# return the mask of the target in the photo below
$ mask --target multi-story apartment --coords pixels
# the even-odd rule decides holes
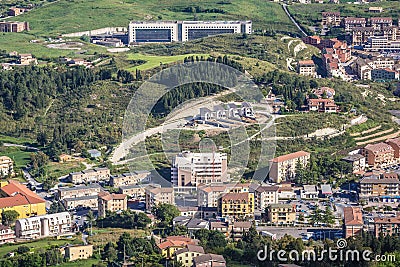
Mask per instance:
[[[199,241],[198,240],[183,236],[169,236],[162,240],[161,239],[161,243],[157,245],[163,257],[164,258],[169,259],[173,259],[174,257],[175,252],[180,249],[184,248],[188,245],[198,245]]]
[[[146,186],[145,192],[146,206],[146,210],[151,211],[153,207],[157,206],[160,203],[165,203],[174,205],[175,201],[174,196],[174,188],[172,187],[162,187],[158,185],[151,185],[147,187]]]
[[[49,214],[40,216],[21,219],[18,219],[15,224],[15,233],[17,238],[26,239],[31,239],[50,236],[56,236],[68,234],[72,232],[72,220],[71,215],[67,212],[60,212],[62,213]]]
[[[364,177],[360,182],[360,191],[359,198],[369,199],[374,201],[379,200],[377,201],[390,202],[397,202],[399,201],[398,197],[400,193],[400,182],[398,178],[372,178]]]
[[[399,237],[400,235],[400,217],[396,217],[394,218],[388,217],[390,218],[374,218],[374,232],[377,239],[380,235],[386,236],[386,235]]]
[[[386,81],[399,80],[400,78],[400,74],[398,71],[387,68],[383,69],[375,69],[371,70],[371,79],[377,81]]]
[[[23,22],[1,21],[0,24],[0,32],[16,32],[29,31],[29,23],[27,22]]]
[[[254,119],[254,113],[253,108],[250,103],[246,102],[242,102],[240,106],[233,103],[229,103],[225,105],[220,105],[214,106],[213,110],[204,107],[200,109],[199,118],[203,121],[215,120],[232,119],[236,120],[242,117]]]
[[[360,27],[366,27],[367,22],[365,18],[359,18],[351,17],[347,17],[342,20],[342,25],[345,29],[346,32],[350,32],[353,28]]]
[[[343,211],[344,213],[344,220],[343,227],[345,239],[356,235],[360,235],[362,233],[363,229],[364,222],[363,221],[362,212],[360,207],[344,207]]]
[[[235,221],[231,226],[231,228],[230,233],[232,238],[236,241],[243,238],[243,235],[249,231],[252,225],[253,224],[249,221]]]
[[[144,184],[142,185],[134,185],[120,186],[119,189],[119,193],[128,195],[129,196],[133,199],[139,200],[144,199],[145,199],[145,188],[148,186]]]
[[[194,258],[193,259],[193,267],[226,267],[226,262],[223,256],[222,255],[212,254],[206,254],[198,256]]]
[[[93,245],[89,245],[91,244],[87,245],[77,245],[69,246],[65,248],[65,258],[69,261],[82,260],[87,259],[93,256]]]
[[[297,67],[297,72],[298,74],[307,76],[316,77],[316,69],[315,64],[313,60],[302,60],[304,61],[299,61]]]
[[[86,208],[94,209],[98,209],[98,196],[96,195],[91,195],[93,196],[87,195],[89,196],[84,196],[68,198],[64,198],[63,197],[62,202],[64,206],[67,210],[73,210],[81,207]]]
[[[67,198],[74,198],[86,196],[97,196],[103,189],[99,184],[95,183],[94,184],[84,185],[75,186],[71,187],[59,187],[57,190],[56,198],[57,200],[61,200]]]
[[[228,193],[221,197],[219,201],[219,206],[218,204],[219,211],[222,217],[228,217],[239,218],[254,217],[254,210],[255,204],[254,197],[254,193],[246,192],[244,193]]]
[[[171,181],[174,186],[197,186],[203,184],[219,183],[227,181],[227,155],[224,153],[193,153],[186,151],[178,154],[173,160],[171,171]]]
[[[24,185],[14,180],[10,180],[6,183],[0,183],[1,188],[0,189],[0,216],[3,211],[14,210],[18,212],[19,216],[18,218],[26,218],[32,216],[42,215],[46,213],[45,205],[46,201],[36,194],[30,190]]]
[[[0,156],[0,178],[6,177],[13,174],[13,163],[12,159],[6,156]]]
[[[127,195],[123,194],[117,194],[113,193],[111,194],[108,192],[102,192],[98,194],[98,211],[99,217],[105,217],[106,213],[106,211],[115,212],[120,211],[127,210]]]
[[[389,37],[385,36],[370,36],[372,37],[368,37],[366,46],[365,44],[364,46],[364,50],[374,52],[384,52],[399,51],[400,49],[400,41],[396,40],[397,39],[393,40],[389,39]]]
[[[397,162],[396,158],[394,156],[394,149],[388,144],[381,142],[382,143],[373,144],[369,144],[362,149],[361,151],[363,156],[365,156],[367,164],[371,167],[375,168],[379,168],[387,166],[392,165]]]
[[[14,231],[8,226],[0,225],[0,245],[7,243],[11,243],[14,242],[16,237]]]
[[[341,20],[340,12],[322,12],[322,26],[340,26]]]
[[[383,30],[384,28],[393,26],[393,19],[390,17],[373,17],[369,19],[369,25],[376,30]]]
[[[353,70],[361,80],[371,80],[372,78],[372,73],[371,73],[373,69],[393,69],[393,68],[395,64],[394,60],[390,58],[380,57],[376,57],[371,59],[367,59],[357,58],[354,62],[352,66]]]
[[[135,171],[131,173],[126,173],[118,175],[112,176],[110,178],[110,185],[114,187],[118,187],[123,186],[135,184],[139,183],[143,181],[149,181],[149,180],[151,176],[151,172],[147,171]]]
[[[400,158],[400,138],[392,138],[394,139],[390,139],[386,140],[386,143],[390,145],[394,150],[394,157],[396,158]]]
[[[268,208],[268,219],[271,223],[278,224],[291,224],[295,222],[296,218],[296,206],[291,204],[270,204]]]
[[[365,170],[366,164],[366,159],[363,155],[359,154],[354,154],[352,155],[346,156],[346,157],[342,159],[342,160],[351,164],[352,164],[353,172],[354,173],[359,173]]]
[[[218,200],[227,190],[227,185],[221,184],[217,184],[213,185],[207,185],[199,186],[197,192],[198,206],[203,207],[217,207],[218,205]]]
[[[110,177],[110,170],[107,168],[95,168],[90,170],[86,170],[79,172],[70,173],[68,177],[69,182],[76,184],[88,183],[91,182],[108,181]]]
[[[255,203],[255,209],[259,211],[264,212],[267,207],[271,204],[276,204],[280,201],[279,200],[278,194],[279,188],[278,186],[257,185],[256,185],[254,189]]]
[[[304,167],[308,165],[310,158],[310,153],[303,151],[299,151],[297,152],[281,156],[275,158],[270,161],[270,167],[269,178],[273,181],[277,183],[284,181],[293,179],[295,177],[296,169],[296,165],[299,164]]]
[[[183,42],[195,39],[221,34],[228,34],[241,33],[252,34],[252,21],[135,21],[129,22],[128,31],[129,44],[140,43],[146,43],[177,42]]]
[[[181,263],[184,267],[192,267],[193,265],[193,258],[205,254],[203,247],[196,245],[186,245],[185,247],[180,249],[175,252],[175,259],[176,261]]]

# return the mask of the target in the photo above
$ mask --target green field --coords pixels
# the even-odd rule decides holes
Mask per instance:
[[[192,56],[197,57],[195,56],[202,57],[207,57],[210,55],[206,54],[190,54],[171,56],[164,56],[144,55],[139,53],[136,53],[132,54],[128,54],[128,60],[144,60],[147,62],[143,64],[138,66],[130,67],[127,69],[133,71],[136,69],[141,70],[146,70],[154,68],[160,66],[160,64],[169,64],[175,62],[183,61],[185,59],[184,58]]]
[[[80,244],[81,242],[82,241],[78,238],[72,239],[66,240],[68,239],[62,239],[58,240],[54,238],[45,238],[47,239],[42,239],[35,241],[27,243],[21,243],[9,245],[4,245],[0,246],[0,257],[3,258],[7,253],[11,252],[16,251],[18,247],[22,245],[27,246],[33,251],[40,248],[44,248],[54,246],[62,246],[68,244]]]
[[[88,259],[86,260],[79,260],[71,262],[67,262],[57,265],[59,267],[90,267],[94,264],[96,264],[100,261],[96,259]]]
[[[20,168],[26,166],[30,161],[30,154],[33,152],[23,148],[13,147],[0,147],[0,156],[7,156],[14,160],[15,165],[14,165],[16,168]]]
[[[208,0],[195,0],[191,1],[183,0],[127,0],[123,1],[117,0],[60,0],[55,3],[36,9],[18,17],[18,20],[30,22],[31,33],[46,36],[50,35],[54,36],[67,33],[83,31],[105,27],[122,26],[127,27],[129,20],[245,20],[252,20],[254,24],[254,29],[271,29],[294,32],[298,32],[295,27],[288,18],[279,4],[267,1],[251,0],[232,0],[228,1]],[[208,9],[221,10],[217,13],[214,11],[197,13],[185,12],[184,9],[198,6],[202,9]]]

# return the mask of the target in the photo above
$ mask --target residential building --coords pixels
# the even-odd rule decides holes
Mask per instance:
[[[79,208],[83,208],[98,209],[98,196],[96,195],[89,195],[87,196],[74,197],[70,198],[68,197],[62,199],[62,202],[65,208],[70,211]]]
[[[375,69],[371,70],[371,79],[377,81],[388,81],[399,80],[400,78],[400,74],[398,71],[387,68],[383,69]]]
[[[227,181],[227,157],[226,153],[194,153],[187,151],[180,153],[173,159],[171,170],[171,181],[174,186],[197,186],[203,184],[219,183]]]
[[[394,149],[388,144],[381,142],[382,143],[373,144],[369,144],[362,149],[361,151],[363,156],[365,156],[367,164],[371,167],[374,168],[379,168],[387,166],[392,165],[397,162],[396,158],[394,156]]]
[[[400,198],[399,199],[400,191],[400,182],[398,178],[380,178],[366,177],[360,180],[360,190],[359,199],[366,199],[374,201],[391,202],[399,202]]]
[[[374,218],[374,233],[377,239],[381,235],[385,236],[387,235],[391,236],[395,236],[399,237],[400,235],[400,217],[386,217],[384,218]]]
[[[208,108],[200,108],[200,112],[199,116],[200,120],[206,122],[212,120],[220,120],[229,119],[238,120],[242,118],[241,117],[254,119],[255,118],[254,114],[253,109],[250,103],[246,102],[242,102],[239,106],[235,103],[229,103],[225,105],[217,105],[213,107],[213,111]]]
[[[252,34],[252,21],[133,21],[129,23],[128,30],[128,34],[129,44],[142,43],[148,43],[183,42],[200,38],[221,34],[231,34],[235,33]]]
[[[188,245],[198,245],[199,241],[198,240],[183,236],[169,236],[164,239],[163,239],[161,243],[157,245],[163,257],[164,258],[169,259],[173,259],[174,257],[175,252],[180,249],[184,248]]]
[[[205,185],[199,186],[197,192],[198,206],[205,207],[218,207],[218,200],[221,196],[223,194],[227,191],[227,186],[223,184],[212,184],[210,185]]]
[[[69,261],[82,260],[91,258],[93,255],[93,245],[89,244],[87,245],[77,245],[69,246],[65,248],[65,258]]]
[[[371,13],[381,13],[383,12],[383,8],[381,7],[369,7],[368,11]]]
[[[268,219],[271,223],[278,224],[291,224],[295,222],[296,218],[296,205],[288,204],[271,204],[268,208]]]
[[[199,207],[195,206],[196,207],[190,206],[178,206],[178,210],[180,211],[180,215],[183,216],[188,216],[193,218],[197,217],[196,218],[201,216],[201,212],[199,211]]]
[[[95,183],[92,184],[75,186],[71,187],[58,187],[56,195],[56,200],[61,200],[67,198],[76,198],[86,196],[97,196],[103,189],[99,184]]]
[[[363,155],[359,154],[355,154],[347,156],[346,157],[342,159],[342,160],[351,164],[352,166],[352,172],[356,174],[364,171],[366,166],[366,159]]]
[[[10,7],[12,8],[9,8],[8,15],[11,16],[17,16],[24,13],[26,11],[28,11],[24,8],[14,7]]]
[[[293,188],[289,187],[279,187],[278,192],[278,196],[279,200],[289,200],[296,199],[297,197],[297,195]]]
[[[60,154],[58,157],[60,162],[67,162],[72,161],[72,156],[64,153]]]
[[[333,194],[331,185],[327,184],[322,184],[320,187],[321,191],[320,189],[320,196],[323,198],[328,198],[332,197]]]
[[[347,17],[342,20],[342,25],[344,28],[346,32],[350,32],[353,28],[360,27],[366,27],[367,23],[366,19],[364,18]]]
[[[318,190],[316,185],[303,185],[303,189],[300,190],[300,195],[301,199],[317,199],[319,194]]]
[[[254,217],[254,209],[255,205],[254,198],[254,193],[244,192],[246,193],[228,193],[224,195],[220,198],[218,207],[220,213],[222,217],[228,217],[239,218]]]
[[[175,202],[174,197],[174,188],[170,187],[163,187],[155,185],[151,185],[147,187],[146,186],[145,192],[146,206],[146,210],[151,211],[153,207],[157,206],[160,203],[165,203],[169,204],[174,205]]]
[[[10,180],[6,183],[1,183],[2,187],[0,189],[0,216],[3,211],[14,210],[18,212],[19,216],[18,218],[26,218],[32,216],[36,216],[46,214],[45,205],[46,201],[36,194],[30,190],[24,185],[14,180]]]
[[[344,225],[343,223],[344,231],[344,237],[347,238],[357,235],[359,235],[362,233],[363,229],[364,222],[363,221],[362,212],[360,207],[345,207],[343,208],[344,216]]]
[[[13,165],[13,161],[10,157],[6,156],[0,156],[0,178],[7,177],[7,176],[11,176],[14,174]]]
[[[271,204],[275,204],[279,203],[279,199],[278,195],[279,187],[277,186],[257,185],[256,185],[254,189],[255,205],[255,209],[259,211],[264,212],[267,207]]]
[[[102,192],[98,194],[98,211],[99,217],[105,217],[106,213],[106,211],[113,212],[122,211],[127,210],[127,195],[123,194],[118,194],[114,193],[110,194],[109,192]]]
[[[52,236],[56,236],[70,234],[72,233],[72,218],[69,212],[62,212],[60,213],[50,214],[27,218],[22,219],[18,219],[15,224],[15,233],[17,238],[24,239],[32,239],[45,237]]]
[[[335,26],[340,26],[341,20],[340,12],[322,12],[322,26],[326,26],[330,27]]]
[[[37,59],[32,56],[32,54],[19,54],[18,59],[18,64],[26,66],[25,65],[37,64]]]
[[[394,139],[390,139],[386,140],[386,143],[390,145],[394,150],[394,157],[396,158],[400,158],[400,138],[392,138]]]
[[[89,149],[91,150],[87,150],[87,151],[91,158],[100,158],[102,154],[100,153],[102,152],[96,149]],[[76,61],[75,60],[75,64],[81,65],[81,64],[80,64]],[[82,66],[84,61],[82,58],[82,60]]]
[[[205,253],[203,247],[196,245],[186,245],[184,248],[180,249],[175,252],[175,259],[176,261],[181,263],[184,267],[192,267],[193,265],[193,259],[198,256],[206,254]]]
[[[321,99],[323,98],[317,99],[310,99],[312,98],[308,99],[308,110],[310,111],[314,111],[326,113],[335,113],[338,111],[338,107],[333,99]]]
[[[119,189],[119,193],[128,195],[131,198],[137,200],[145,200],[145,188],[148,186],[143,184],[144,185],[132,185],[120,186]]]
[[[226,262],[223,256],[222,255],[212,254],[206,254],[198,256],[194,258],[193,259],[193,267],[226,267]]]
[[[79,172],[70,173],[68,177],[68,181],[73,183],[76,184],[87,183],[94,182],[105,181],[109,180],[110,176],[110,170],[107,168],[93,168],[95,169],[86,170]]]
[[[3,225],[0,224],[0,245],[8,243],[11,243],[15,241],[16,235],[15,237],[15,233],[11,228],[11,227]]]
[[[367,38],[366,44],[363,45],[363,49],[366,51],[371,52],[381,52],[379,53],[388,52],[396,52],[400,51],[400,42],[397,38],[397,34],[398,28],[393,28],[392,34],[388,36],[371,36]],[[392,35],[394,39],[390,39]]]
[[[297,67],[297,72],[298,74],[307,76],[316,77],[316,71],[315,62],[314,64],[313,60],[302,60],[304,61],[299,61]]]
[[[200,230],[201,229],[205,229],[209,230],[209,228],[210,222],[206,220],[195,218],[191,218],[187,223],[186,225],[189,235],[194,235],[196,231]]]
[[[6,21],[0,21],[0,32],[16,32],[29,31],[29,24],[28,22],[24,22]]]
[[[150,181],[151,173],[150,171],[134,171],[131,173],[124,173],[119,175],[111,176],[110,179],[110,185],[114,187],[118,187],[135,184],[139,183],[143,181]]]
[[[327,87],[322,87],[315,89],[311,92],[314,94],[319,98],[321,98],[325,99],[325,98],[329,99],[333,99],[335,95],[335,90],[333,88]]]
[[[219,221],[213,222],[214,221],[210,222],[210,230],[213,230],[218,231],[224,234],[226,238],[230,237],[230,232],[231,230],[228,222],[221,222]]]
[[[373,17],[369,19],[369,25],[373,28],[377,30],[383,30],[383,28],[389,27],[393,26],[393,21],[391,17]]]
[[[387,68],[392,70],[395,64],[394,60],[390,58],[380,57],[376,57],[369,59],[365,59],[358,57],[354,62],[352,66],[353,70],[361,80],[371,80],[372,78],[372,70],[375,69],[383,69]]]
[[[230,226],[232,227],[230,233],[231,233],[231,237],[236,241],[243,238],[243,235],[249,231],[252,225],[253,224],[249,221],[236,221]]]
[[[287,181],[292,179],[295,177],[296,169],[296,165],[300,164],[302,167],[306,167],[309,162],[310,158],[310,153],[303,151],[299,151],[297,152],[281,156],[275,158],[270,161],[270,167],[269,178],[273,181],[277,183],[281,183],[283,181]]]

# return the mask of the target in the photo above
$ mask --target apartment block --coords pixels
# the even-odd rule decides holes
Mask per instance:
[[[393,26],[393,19],[390,17],[373,17],[369,19],[369,26],[375,29],[376,30],[383,30],[384,28]]]
[[[322,26],[330,26],[328,27],[335,26],[340,26],[341,20],[340,12],[322,12],[322,23],[321,21]]]
[[[243,235],[249,231],[252,225],[253,224],[249,221],[235,221],[231,226],[230,224],[231,230],[230,228],[231,237],[236,241],[243,238]]]
[[[270,204],[268,208],[268,219],[271,223],[278,224],[291,224],[295,222],[296,218],[296,206],[291,204]]]
[[[12,159],[6,156],[0,156],[0,178],[6,177],[14,174],[13,167],[13,163]]]
[[[187,151],[180,153],[173,159],[171,170],[171,181],[174,186],[197,186],[202,184],[221,183],[227,181],[227,157],[226,153],[194,153]]]
[[[170,187],[162,187],[158,185],[150,185],[145,189],[146,209],[146,210],[151,211],[153,207],[157,206],[160,203],[165,203],[173,205],[175,204],[174,195],[174,188]]]
[[[239,218],[254,217],[254,210],[255,204],[254,197],[254,193],[245,192],[247,193],[228,193],[224,195],[220,198],[218,207],[220,213],[222,217],[228,217]]]
[[[98,194],[98,211],[99,217],[105,217],[106,213],[106,211],[113,212],[122,211],[127,210],[127,195],[123,194],[117,194],[113,193],[111,194],[108,192],[102,192]]]
[[[150,181],[151,173],[152,172],[146,171],[135,171],[131,173],[126,173],[118,175],[112,176],[110,178],[110,185],[114,187],[117,187],[130,185],[139,183],[145,181]]]
[[[388,81],[399,80],[400,78],[400,74],[398,71],[387,68],[383,69],[375,69],[371,70],[371,79],[375,81]]]
[[[380,235],[387,236],[385,235],[394,236],[400,236],[400,217],[390,218],[392,217],[388,217],[384,218],[374,218],[374,233],[377,239]]]
[[[350,155],[343,158],[342,160],[351,164],[353,169],[352,173],[360,173],[364,171],[366,166],[366,159],[363,155],[359,154],[353,154],[355,155]]]
[[[110,170],[107,168],[95,168],[90,170],[86,170],[79,172],[70,173],[68,177],[69,182],[71,182],[75,184],[79,184],[86,183],[104,181],[108,181],[110,177]]]
[[[12,228],[8,226],[0,225],[0,245],[8,243],[10,243],[14,242],[16,237],[15,234],[14,230],[10,229]]]
[[[301,75],[307,76],[316,77],[316,67],[314,62],[312,61],[314,60],[302,60],[304,61],[299,61],[297,67],[297,73]]]
[[[299,164],[304,167],[308,165],[310,158],[310,153],[303,151],[299,151],[297,152],[281,156],[275,158],[270,161],[270,169],[269,178],[273,181],[277,183],[281,183],[283,181],[287,181],[292,179],[295,177],[296,169],[296,165]]]
[[[205,185],[199,186],[197,192],[198,206],[203,207],[217,207],[218,205],[218,200],[227,190],[227,185],[221,184],[217,184],[213,185]]]
[[[66,247],[65,252],[65,258],[69,261],[82,260],[91,258],[93,255],[93,245],[73,245],[75,246],[70,246]]]
[[[308,99],[308,109],[309,111],[313,111],[325,113],[336,113],[338,110],[339,109],[334,100],[332,99],[319,98],[317,99]]]
[[[360,192],[359,197],[361,198],[368,199],[374,201],[378,200],[384,202],[399,202],[400,200],[398,196],[400,195],[400,182],[398,178],[379,178],[375,177],[375,178],[366,177],[360,180]]]
[[[27,22],[6,21],[5,21],[0,21],[0,32],[16,32],[29,31],[29,23]]]
[[[344,207],[343,211],[344,213],[344,221],[343,225],[344,231],[344,237],[347,238],[357,235],[359,235],[362,233],[363,229],[364,222],[363,221],[362,212],[360,207]]]
[[[212,254],[206,254],[198,256],[194,258],[193,259],[193,267],[226,267],[226,262],[223,256],[222,255]]]
[[[98,198],[97,194],[92,196],[84,196],[68,198],[63,198],[62,202],[65,208],[70,211],[79,208],[83,208],[98,209]]]
[[[254,189],[255,203],[255,209],[259,211],[264,212],[269,205],[271,204],[275,204],[279,203],[279,199],[278,195],[279,187],[277,186],[257,185],[256,185]]]
[[[367,23],[367,20],[364,18],[347,17],[342,20],[342,25],[344,28],[346,32],[350,32],[353,28],[360,27],[366,27]]]
[[[70,187],[59,187],[57,190],[56,198],[57,200],[61,200],[67,198],[76,198],[86,196],[97,196],[103,189],[99,184],[95,183],[87,185],[82,185]]]
[[[203,247],[196,245],[189,245],[189,244],[185,246],[186,247],[180,249],[175,252],[175,259],[176,261],[181,263],[184,267],[192,267],[193,265],[193,259],[198,256],[206,254],[205,253]]]
[[[120,186],[119,189],[119,193],[128,195],[130,198],[134,199],[138,200],[136,199],[142,200],[140,199],[145,199],[145,188],[148,186],[144,184],[141,185],[132,185]]]
[[[15,224],[15,233],[17,238],[24,239],[32,239],[45,237],[50,236],[56,236],[68,234],[72,233],[72,219],[71,215],[67,212],[62,212],[60,213],[50,214],[22,219],[18,219]]]
[[[397,160],[394,155],[395,151],[394,151],[393,147],[388,144],[381,142],[382,143],[373,144],[369,144],[362,149],[361,153],[366,159],[367,164],[371,167],[376,168],[381,168],[387,166],[392,165],[397,162]]]

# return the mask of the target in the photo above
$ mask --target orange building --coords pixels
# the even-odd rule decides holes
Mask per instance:
[[[362,155],[365,156],[367,164],[372,167],[375,168],[379,168],[394,164],[396,161],[395,155],[395,151],[391,145],[381,142],[382,143],[373,144],[369,144],[362,149]]]
[[[344,234],[345,238],[351,237],[355,235],[358,235],[362,233],[364,222],[363,224],[362,212],[360,207],[346,207],[343,209],[344,213],[344,225],[343,223],[344,230]]]

